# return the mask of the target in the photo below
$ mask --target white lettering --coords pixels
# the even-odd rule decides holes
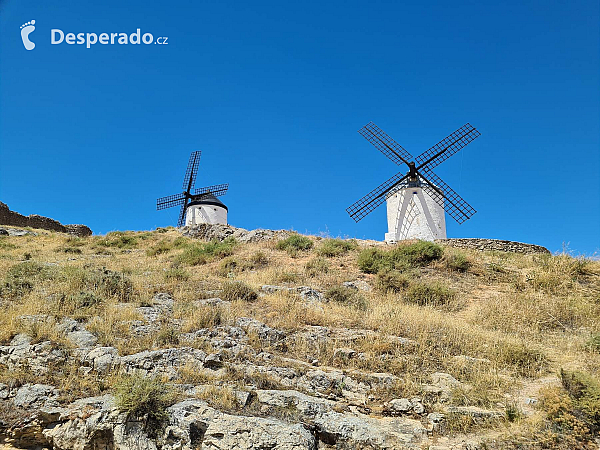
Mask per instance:
[[[97,41],[97,35],[94,33],[86,33],[86,44],[87,48],[90,48],[90,45],[92,45],[96,43]]]
[[[114,44],[114,38],[119,35],[117,34],[119,33],[111,33],[111,44]]]
[[[100,44],[108,44],[108,34],[106,33],[101,33],[99,37],[99,40]]]
[[[127,44],[128,42],[128,37],[126,33],[120,33],[119,36],[118,43],[121,44]]]
[[[59,44],[63,41],[64,37],[64,33],[59,29],[52,29],[51,32],[51,44]],[[59,33],[60,37],[59,41],[58,39],[57,41],[55,37],[56,33]]]
[[[78,33],[77,36],[77,44],[83,44],[85,41],[84,37],[84,33]]]
[[[130,43],[133,44],[140,44],[140,29],[138,28],[136,32],[137,33],[132,33],[130,36]],[[134,37],[137,38],[134,43]]]
[[[151,44],[153,41],[153,35],[150,33],[146,33],[142,36],[142,40],[144,44]],[[148,37],[148,42],[146,38],[146,37]]]
[[[75,36],[73,33],[69,33],[66,35],[65,42],[68,44],[75,44]]]

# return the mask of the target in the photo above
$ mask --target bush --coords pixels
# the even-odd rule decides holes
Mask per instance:
[[[329,269],[329,266],[326,260],[322,258],[313,258],[305,264],[305,271],[308,276],[313,277],[323,273],[327,273]]]
[[[236,243],[235,239],[230,237],[223,241],[213,240],[207,243],[185,246],[183,252],[176,260],[176,264],[197,265],[206,263],[210,260],[217,258],[221,258],[232,255]]]
[[[75,310],[92,307],[97,305],[101,303],[102,299],[97,296],[92,292],[86,291],[82,291],[76,294],[68,295],[62,295],[60,301],[61,305],[72,311]]]
[[[150,436],[156,436],[157,432],[161,425],[167,418],[167,408],[176,402],[177,396],[170,387],[158,378],[153,377],[149,377],[141,373],[133,373],[135,374],[122,376],[115,381],[113,386],[115,393],[115,399],[117,408],[121,411],[126,413],[131,418],[137,419],[147,417],[147,421],[146,430]]]
[[[596,433],[600,432],[600,383],[588,374],[580,372],[569,372],[561,370],[560,374],[563,387],[572,399],[573,403],[575,416],[581,418],[589,428],[592,435],[597,435]]]
[[[286,250],[290,255],[294,256],[300,251],[307,251],[311,249],[314,245],[311,239],[305,236],[294,234],[285,239],[278,242],[276,248],[280,250]]]
[[[368,248],[370,249],[365,249],[360,252],[358,258],[358,265],[360,270],[366,273],[377,273],[380,271],[391,270],[390,264],[389,260],[384,252],[378,249],[372,248]]]
[[[121,301],[126,302],[132,300],[134,293],[134,288],[132,283],[126,275],[122,273],[112,271],[104,268],[95,271],[90,275],[86,283],[91,286],[96,290],[106,296],[110,296],[118,298]]]
[[[6,273],[4,281],[0,286],[0,296],[5,297],[16,297],[21,296],[33,290],[34,284],[40,281],[53,279],[56,275],[56,271],[53,267],[35,262],[31,261],[20,263],[11,267]]]
[[[173,246],[173,244],[166,240],[161,240],[158,244],[151,248],[146,251],[147,256],[155,256],[160,254],[167,253],[172,250]]]
[[[405,290],[409,287],[410,283],[410,278],[405,274],[401,273],[397,271],[382,271],[377,274],[377,279],[376,283],[378,288],[379,289],[384,292],[400,292]]]
[[[56,252],[59,252],[71,254],[81,254],[82,252],[82,250],[80,248],[68,246],[64,246],[66,247],[60,247],[56,249]]]
[[[447,268],[453,271],[466,272],[471,266],[471,262],[464,253],[456,251],[444,254],[444,261]]]
[[[367,303],[365,299],[358,291],[354,289],[341,286],[336,286],[338,287],[333,287],[327,290],[324,295],[327,300],[353,307],[364,311],[367,307]]]
[[[588,340],[586,347],[587,347],[589,351],[593,352],[600,353],[600,333],[594,333],[596,334],[592,334]]]
[[[231,274],[235,273],[238,268],[239,270],[239,264],[236,259],[232,258],[226,258],[220,263],[217,271],[218,275],[225,277],[229,276]]]
[[[415,243],[407,245],[401,245],[392,250],[392,258],[396,261],[400,261],[404,260],[414,267],[427,265],[429,263],[442,257],[443,251],[442,247],[429,241],[419,241]]]
[[[267,256],[264,252],[259,251],[259,252],[254,253],[250,259],[250,261],[252,268],[266,267],[269,263],[269,260]]]
[[[323,256],[329,257],[333,257],[342,255],[348,252],[357,248],[356,240],[327,239],[326,238],[318,250],[318,253]]]
[[[184,269],[175,267],[173,268],[167,269],[164,274],[166,279],[169,280],[185,281],[189,279],[190,275]]]
[[[9,239],[3,236],[1,237],[0,238],[0,249],[9,250],[15,249],[18,247],[12,243],[7,240]]]
[[[224,283],[221,296],[223,300],[228,301],[232,301],[239,300],[251,302],[258,298],[258,294],[255,290],[245,283],[240,281],[235,281],[231,282]]]
[[[390,250],[386,250],[374,248],[364,250],[359,254],[358,263],[360,270],[366,273],[378,273],[379,271],[394,270],[403,271],[412,267],[418,267],[426,265],[433,261],[441,258],[443,251],[439,245],[426,241],[419,241],[415,243],[404,245],[401,244]]]
[[[158,333],[156,337],[156,342],[158,346],[167,345],[175,345],[179,344],[180,339],[179,338],[179,331],[172,327],[166,327],[161,329]]]
[[[97,245],[103,247],[115,247],[121,249],[130,249],[137,248],[138,244],[138,241],[135,236],[126,235],[124,232],[111,232],[97,242]]]
[[[456,292],[452,290],[440,283],[435,283],[429,284],[421,282],[417,282],[410,285],[404,297],[407,301],[421,305],[439,306],[448,304],[454,300],[456,296]]]

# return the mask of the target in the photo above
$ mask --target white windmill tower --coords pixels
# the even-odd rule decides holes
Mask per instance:
[[[177,227],[194,225],[203,223],[214,224],[227,224],[227,218],[228,208],[217,197],[225,195],[228,189],[228,184],[223,184],[200,188],[194,188],[201,155],[201,151],[196,151],[191,154],[186,172],[184,177],[182,193],[160,198],[157,201],[157,210],[161,210],[174,206],[181,205]]]
[[[398,165],[406,164],[409,170],[407,174],[398,173],[349,207],[346,212],[357,222],[387,200],[388,233],[384,234],[386,242],[394,242],[407,239],[433,240],[446,238],[445,211],[460,224],[469,219],[476,211],[431,170],[460,150],[481,134],[468,123],[414,159],[411,154],[398,144],[374,124],[371,122],[358,131],[381,152]]]

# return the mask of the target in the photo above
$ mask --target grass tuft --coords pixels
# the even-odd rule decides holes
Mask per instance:
[[[335,257],[343,255],[350,251],[354,250],[358,247],[355,240],[329,239],[325,239],[319,248],[317,252],[322,256],[329,257]]]
[[[221,297],[223,300],[230,301],[234,301],[239,300],[249,302],[255,301],[258,297],[258,294],[255,290],[245,283],[241,281],[233,281],[231,282],[226,282],[223,286]]]
[[[288,252],[291,256],[296,256],[298,252],[310,250],[313,246],[313,242],[310,238],[298,234],[294,234],[285,239],[278,242],[276,246],[277,250],[284,250]]]

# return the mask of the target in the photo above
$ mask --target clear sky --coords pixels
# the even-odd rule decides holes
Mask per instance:
[[[479,211],[462,226],[447,218],[449,237],[484,237],[536,243],[558,252],[567,242],[573,251],[590,255],[600,250],[600,17],[598,0],[552,1],[322,2],[252,1],[64,1],[0,0],[0,200],[21,213],[46,215],[66,223],[85,223],[97,234],[115,230],[142,230],[176,224],[178,208],[155,212],[155,198],[179,192],[190,151],[202,150],[197,186],[230,182],[229,193],[221,199],[228,205],[230,224],[246,228],[293,228],[297,231],[382,240],[387,230],[384,205],[356,225],[344,209],[399,170],[356,131],[371,120],[416,156],[468,121],[483,135],[436,169],[436,173]],[[133,33],[138,29],[155,37],[168,37],[167,44],[51,44],[51,28],[68,33]],[[26,51],[21,38],[21,25],[36,20],[30,39],[36,48]]]

